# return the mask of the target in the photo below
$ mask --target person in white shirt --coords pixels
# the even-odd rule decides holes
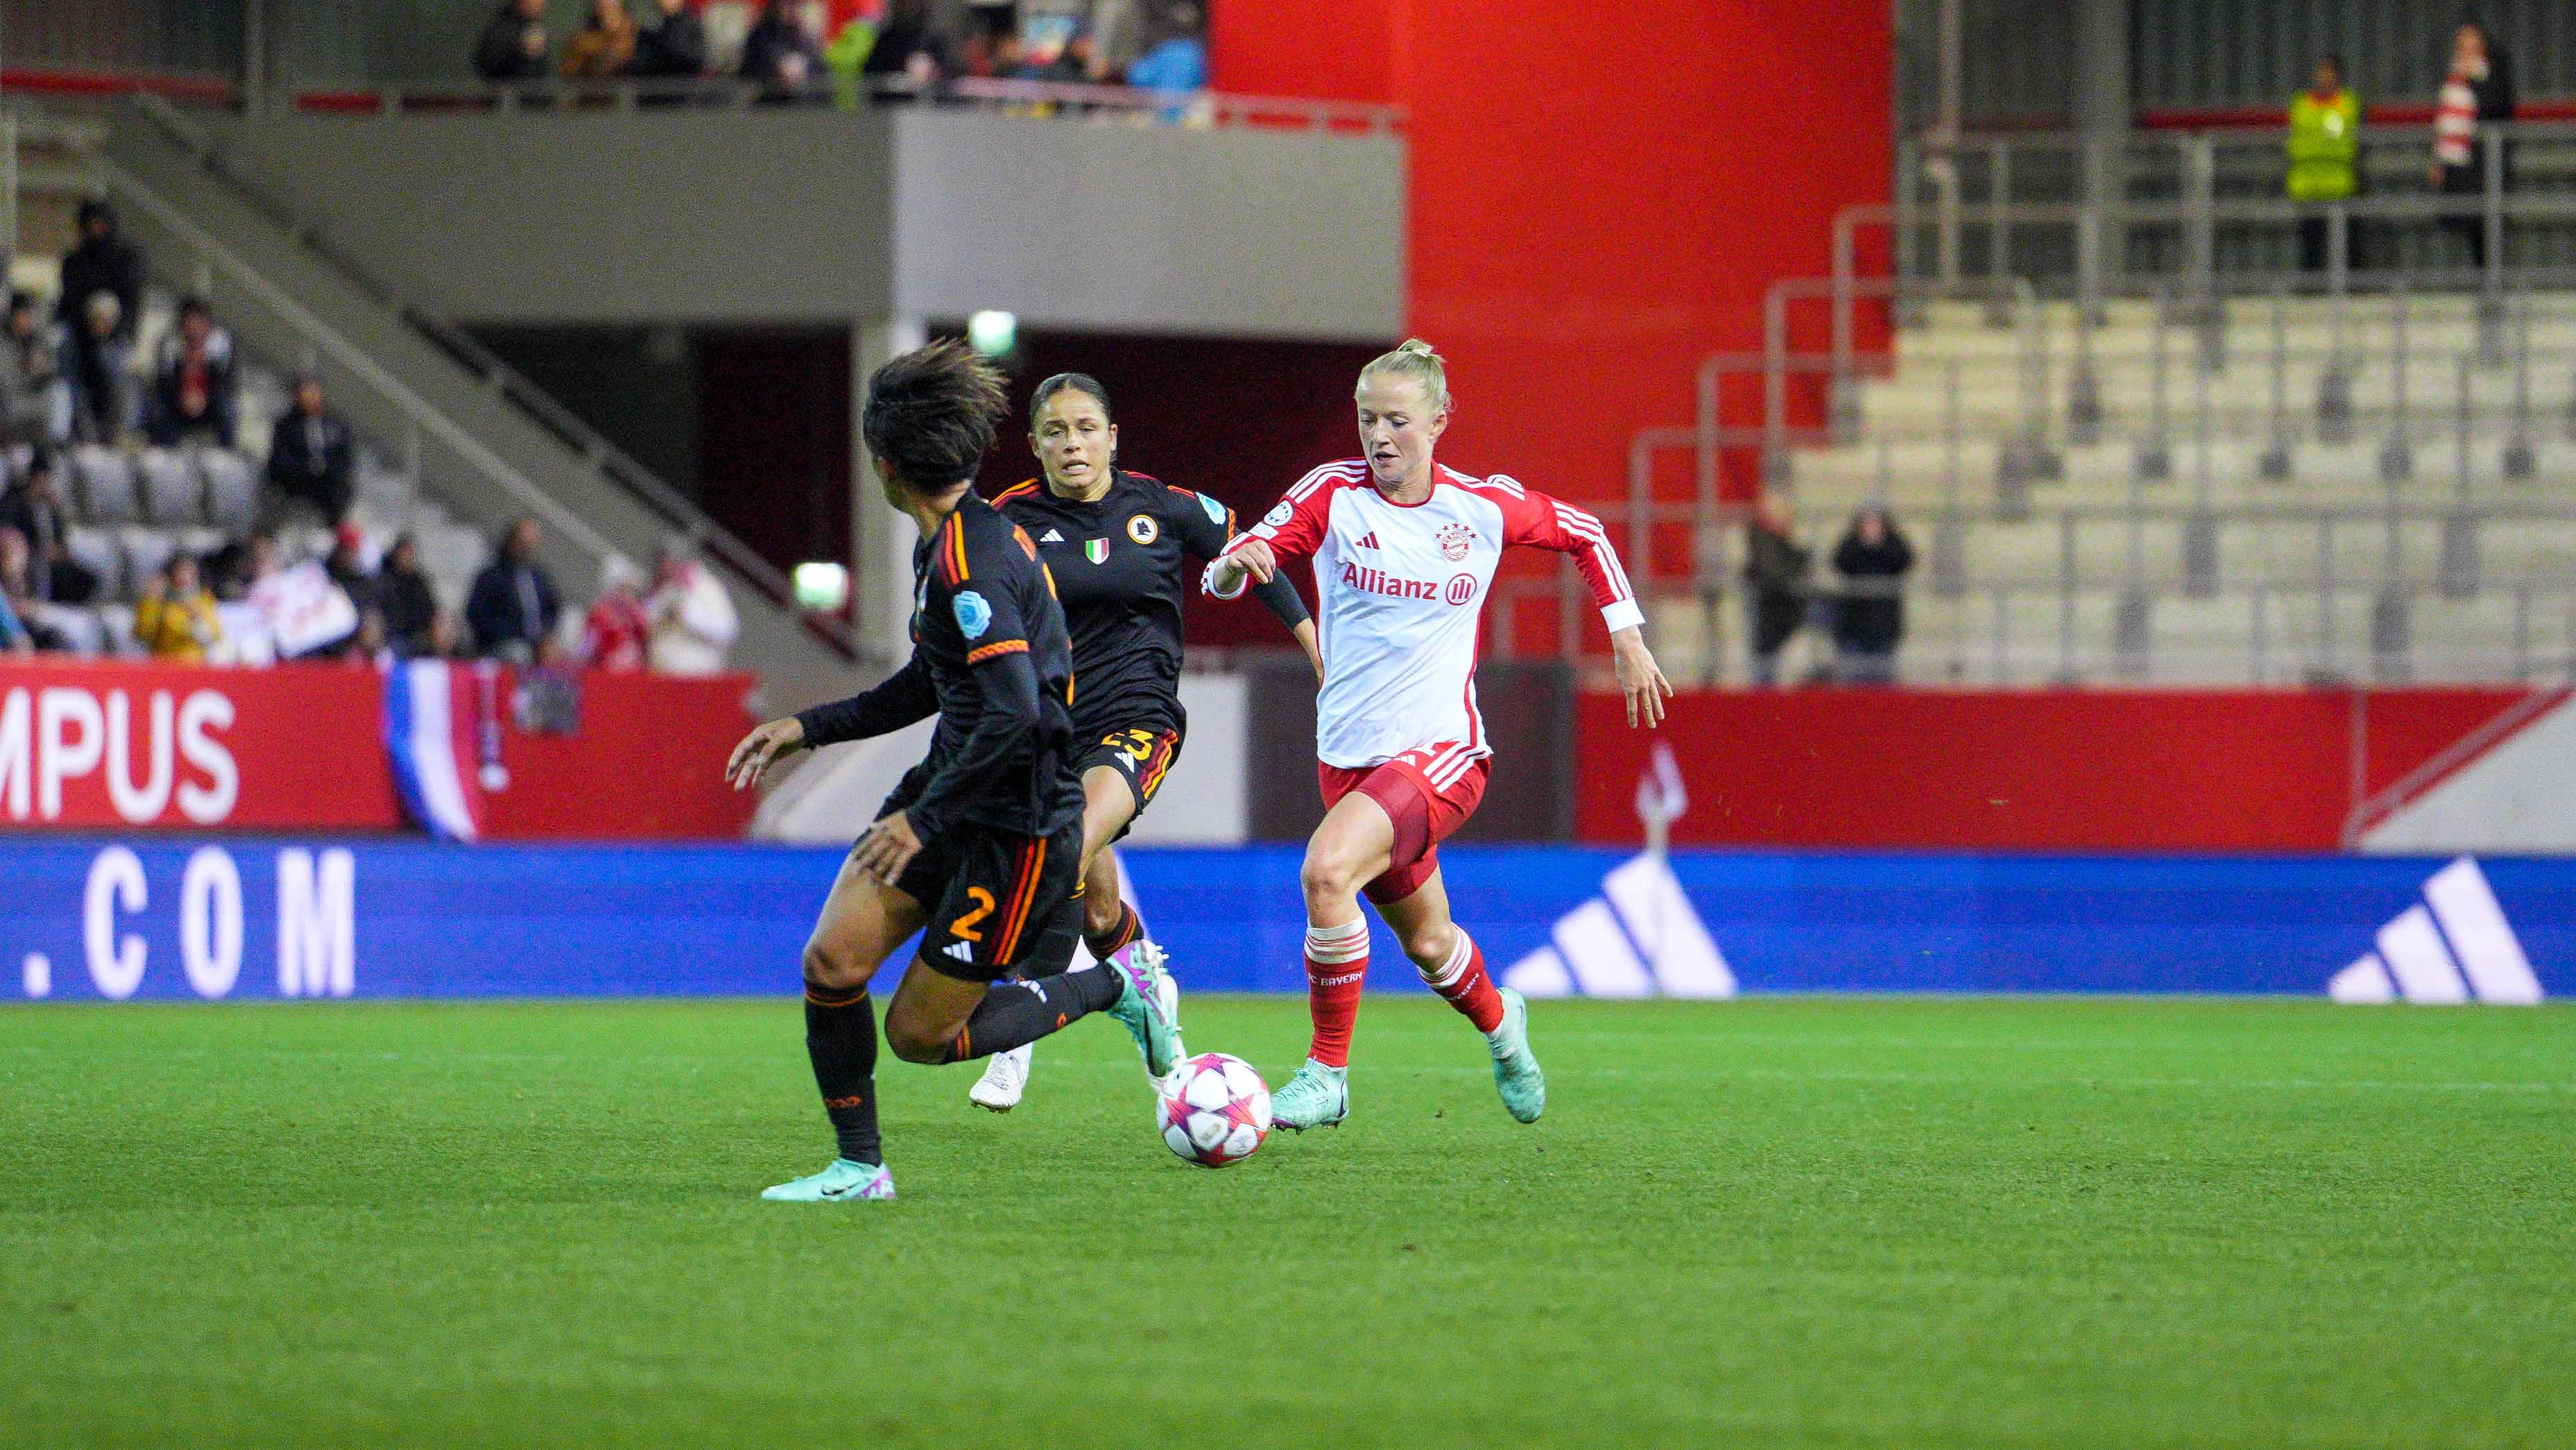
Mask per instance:
[[[1525,1001],[1490,980],[1480,951],[1451,918],[1436,846],[1470,816],[1482,796],[1491,752],[1473,688],[1483,605],[1504,548],[1526,545],[1572,556],[1601,609],[1631,725],[1657,726],[1671,689],[1642,639],[1643,614],[1598,518],[1501,475],[1479,478],[1437,464],[1432,453],[1452,410],[1441,358],[1418,339],[1368,364],[1355,392],[1363,457],[1317,467],[1207,567],[1205,588],[1224,599],[1272,576],[1283,556],[1313,557],[1324,682],[1318,700],[1319,779],[1329,813],[1310,839],[1301,873],[1308,913],[1306,952],[1314,1033],[1307,1062],[1273,1100],[1274,1121],[1297,1131],[1348,1116],[1347,1054],[1369,947],[1356,896],[1367,894],[1427,983],[1486,1035],[1503,1104],[1519,1122],[1534,1122],[1544,1108],[1544,1079],[1527,1043]]]
[[[724,671],[727,652],[740,630],[737,612],[721,581],[693,553],[686,540],[666,540],[657,552],[652,589],[643,602],[650,629],[648,652],[649,668],[658,673],[687,676],[711,675]]]

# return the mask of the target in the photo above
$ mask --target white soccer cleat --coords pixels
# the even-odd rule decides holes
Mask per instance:
[[[997,1113],[1007,1113],[1021,1102],[1032,1063],[1034,1044],[1025,1044],[1020,1047],[989,1056],[985,1070],[970,1090],[970,1099],[975,1105]]]

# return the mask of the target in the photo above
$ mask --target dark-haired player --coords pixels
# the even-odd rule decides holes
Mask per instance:
[[[1127,1025],[1156,1078],[1170,1071],[1183,1051],[1151,961],[1066,972],[1080,926],[1081,790],[1073,765],[1071,651],[1053,583],[1030,538],[970,488],[1006,407],[998,373],[962,345],[942,342],[892,360],[870,379],[862,433],[889,504],[918,522],[913,657],[900,672],[862,695],[758,726],[734,748],[726,770],[737,788],[755,783],[775,759],[791,750],[880,735],[935,713],[940,719],[928,756],[906,775],[845,862],[803,952],[808,1052],[839,1153],[821,1172],[767,1189],[763,1198],[803,1202],[891,1198],[895,1188],[882,1160],[873,1070],[877,1051],[869,979],[916,930],[923,940],[887,1007],[884,1032],[897,1057],[920,1063],[950,1063],[1017,1048],[1103,1009]]]
[[[1084,939],[1093,956],[1105,962],[1124,949],[1163,965],[1134,908],[1122,901],[1113,845],[1148,806],[1183,745],[1187,720],[1177,693],[1182,651],[1182,604],[1196,586],[1186,561],[1215,559],[1235,533],[1234,514],[1214,499],[1117,467],[1117,432],[1103,385],[1083,373],[1061,373],[1043,380],[1030,399],[1030,441],[1043,475],[1005,491],[993,501],[1033,538],[1055,581],[1071,635],[1077,689],[1073,709],[1076,763],[1084,798]],[[996,1112],[1008,1112],[1022,1097],[1032,1053],[1028,1047],[993,1055],[969,1098]],[[1293,585],[1281,575],[1254,590],[1316,662],[1315,627]]]

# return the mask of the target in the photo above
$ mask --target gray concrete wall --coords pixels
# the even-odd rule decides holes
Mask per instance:
[[[939,320],[1000,306],[1043,328],[1373,341],[1403,327],[1404,145],[1397,138],[1047,122],[953,110],[754,110],[369,116],[293,113],[218,122],[233,166],[321,228],[334,244],[463,321],[498,325],[815,322],[899,315]]]

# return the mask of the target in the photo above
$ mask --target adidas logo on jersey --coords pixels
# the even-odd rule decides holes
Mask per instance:
[[[1373,530],[1363,534],[1353,547],[1374,550],[1380,550],[1381,546]]]
[[[1064,538],[1057,529],[1051,527],[1038,539],[1041,544],[1065,542]]]
[[[2433,875],[2423,886],[2424,901],[2406,909],[2377,932],[2374,950],[2335,974],[2327,986],[2331,1000],[2346,1003],[2381,1003],[2399,1000],[2422,1004],[2485,1003],[2527,1005],[2541,1001],[2543,993],[2532,966],[2483,872],[2471,857],[2462,856]]]
[[[961,940],[951,943],[941,954],[962,963],[971,963],[973,958],[971,947],[966,941]]]

